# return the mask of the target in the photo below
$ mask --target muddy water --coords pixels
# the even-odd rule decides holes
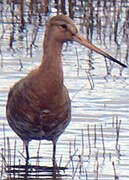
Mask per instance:
[[[72,102],[72,119],[70,124],[60,138],[57,144],[57,164],[61,167],[68,167],[65,171],[61,170],[55,176],[48,167],[52,167],[51,159],[52,155],[52,146],[51,142],[45,141],[32,141],[29,146],[31,159],[29,173],[22,173],[22,167],[25,163],[24,155],[25,155],[22,142],[8,125],[6,118],[5,109],[9,88],[17,81],[26,75],[32,69],[36,68],[40,63],[42,56],[42,45],[46,22],[51,16],[56,15],[56,10],[53,4],[50,7],[51,12],[46,16],[42,15],[41,23],[36,11],[29,19],[28,12],[28,4],[25,4],[24,27],[21,24],[19,16],[16,16],[19,8],[18,2],[15,6],[15,15],[12,16],[11,12],[12,5],[7,4],[2,11],[0,29],[1,33],[0,38],[0,61],[1,65],[0,72],[0,143],[1,154],[5,156],[5,162],[3,156],[0,157],[1,163],[1,175],[2,179],[9,177],[39,178],[45,179],[50,178],[57,177],[61,179],[106,179],[104,180],[118,178],[122,180],[129,179],[129,142],[129,111],[129,69],[120,69],[120,66],[113,63],[111,64],[101,56],[87,49],[76,43],[64,44],[63,55],[64,82],[68,89]],[[97,9],[95,4],[93,4],[94,10],[93,16],[94,23],[88,19],[88,14],[85,19],[79,11],[81,6],[76,6],[76,12],[74,20],[78,27],[85,37],[88,37],[93,43],[113,56],[126,63],[128,62],[128,42],[126,22],[128,3],[122,3],[118,2],[118,6],[115,7],[115,12],[121,12],[114,14],[114,6],[111,4],[107,4],[108,8],[104,12],[102,3]],[[19,165],[18,168],[13,168],[13,173],[10,165]],[[6,173],[3,167],[5,165],[10,167]],[[90,22],[92,22],[90,26],[86,25]],[[110,18],[107,16],[110,12]],[[118,22],[117,30],[115,29]],[[1,7],[4,5],[1,2]]]

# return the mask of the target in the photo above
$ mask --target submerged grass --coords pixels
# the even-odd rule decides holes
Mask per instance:
[[[113,119],[111,126],[108,130],[110,133],[111,128],[115,135],[110,137],[111,139],[114,138],[112,146],[115,148],[111,149],[111,153],[109,150],[107,138],[109,139],[107,129],[107,125],[100,124],[100,126],[96,125],[92,126],[87,125],[87,127],[81,130],[79,141],[75,137],[74,141],[69,141],[69,149],[67,150],[69,154],[69,159],[65,160],[66,164],[64,166],[63,159],[65,154],[60,156],[59,161],[57,164],[56,171],[53,166],[42,166],[43,162],[40,156],[41,142],[39,142],[39,146],[37,148],[37,154],[35,159],[31,163],[27,163],[24,155],[24,151],[23,152],[19,152],[17,142],[14,138],[14,148],[12,145],[10,138],[6,136],[6,130],[3,124],[4,145],[1,150],[1,178],[4,177],[12,179],[23,178],[42,178],[49,177],[50,179],[55,178],[66,179],[64,178],[71,179],[77,179],[77,177],[89,179],[91,177],[95,177],[93,178],[97,180],[101,177],[104,176],[108,178],[108,176],[116,179],[118,178],[116,165],[119,165],[114,160],[114,154],[119,160],[120,156],[120,147],[118,151],[119,144],[119,140],[120,136],[119,137],[121,121],[116,117],[116,119]],[[109,161],[112,170],[109,174],[105,174],[101,169],[105,168],[105,161]]]

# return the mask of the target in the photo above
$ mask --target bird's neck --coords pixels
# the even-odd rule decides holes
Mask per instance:
[[[49,83],[50,82],[55,86],[63,86],[63,70],[61,57],[62,55],[62,43],[52,38],[48,38],[47,40],[45,37],[44,44],[44,53],[41,65],[40,66],[41,75],[45,76]]]

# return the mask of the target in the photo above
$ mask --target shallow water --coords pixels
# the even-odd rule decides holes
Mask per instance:
[[[58,175],[60,179],[101,179],[123,179],[121,180],[129,179],[129,143],[129,115],[128,111],[129,107],[129,69],[121,69],[119,65],[113,64],[110,66],[108,59],[107,61],[109,69],[107,70],[104,59],[101,55],[96,54],[76,43],[69,43],[67,46],[65,43],[63,50],[63,64],[65,83],[69,91],[72,102],[72,119],[70,124],[62,135],[61,135],[57,144],[57,164],[63,167],[68,166],[65,171],[60,170]],[[42,48],[43,36],[45,29],[45,24],[50,17],[57,14],[53,4],[51,6],[51,12],[46,16],[42,15],[40,26],[38,17],[35,10],[33,15],[29,20],[28,13],[28,7],[26,3],[24,17],[25,23],[24,28],[20,30],[20,23],[19,16],[15,15],[13,20],[18,23],[12,23],[11,6],[6,4],[1,17],[0,31],[2,32],[0,38],[0,61],[1,65],[0,72],[0,131],[1,135],[0,140],[0,148],[7,149],[4,152],[7,164],[16,165],[16,164],[25,165],[24,157],[20,154],[23,152],[23,145],[21,141],[8,125],[6,118],[5,108],[9,89],[14,83],[23,77],[31,70],[39,65],[42,57]],[[109,7],[107,3],[108,8],[104,15],[102,3],[97,9],[95,3],[93,4],[94,10],[94,18],[92,38],[88,37],[94,44],[125,63],[129,62],[127,54],[128,50],[127,27],[123,33],[122,27],[124,28],[127,10],[129,4],[126,2],[122,4],[118,3],[116,7],[116,12],[120,11],[120,21],[118,20],[117,38],[118,42],[114,41],[114,33],[115,19],[111,25],[113,18],[118,18],[118,14],[114,15],[114,7]],[[32,158],[29,165],[43,166],[52,167],[51,157],[52,157],[52,143],[47,141],[42,141],[40,145],[39,158]],[[78,5],[74,20],[78,27],[85,37],[88,28],[85,20],[82,14],[80,14],[78,9],[83,8]],[[54,177],[47,169],[41,171],[35,170],[31,167],[32,171],[26,177],[37,178],[41,177],[45,179]],[[38,153],[39,141],[32,141],[29,146],[31,157],[37,157]],[[1,165],[1,173],[2,179],[12,176],[12,174],[5,172]],[[19,4],[16,4],[14,13],[18,13]],[[20,176],[21,170],[19,174],[15,172],[15,177]],[[110,9],[110,18],[106,22],[108,15]],[[11,152],[7,151],[10,144]],[[98,25],[101,19],[101,29]],[[1,156],[1,164],[3,164],[3,160]],[[16,152],[16,158],[13,157]],[[9,137],[9,141],[5,138]],[[1,2],[1,7],[3,6]]]

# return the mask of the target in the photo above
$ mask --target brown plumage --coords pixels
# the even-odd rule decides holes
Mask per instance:
[[[9,93],[8,98],[6,109],[7,115],[7,119],[11,127],[16,133],[24,142],[26,146],[26,151],[27,159],[29,158],[28,145],[29,141],[34,139],[39,140],[44,139],[53,141],[53,162],[55,162],[56,143],[58,138],[63,131],[70,122],[71,112],[71,104],[67,89],[66,88],[63,83],[63,74],[61,57],[62,49],[63,42],[68,41],[75,41],[93,50],[115,62],[125,67],[127,67],[120,62],[98,48],[89,42],[80,35],[73,21],[69,17],[62,15],[58,15],[50,19],[45,33],[44,42],[44,46],[43,59],[39,67],[31,72],[24,78],[19,81],[11,88]]]

